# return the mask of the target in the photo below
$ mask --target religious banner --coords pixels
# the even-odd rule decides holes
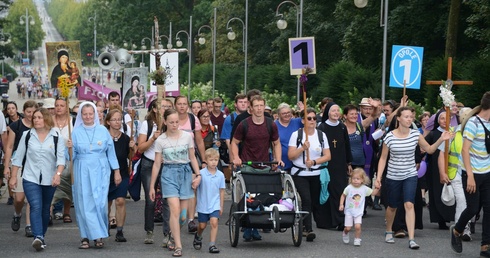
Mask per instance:
[[[53,88],[67,87],[72,88],[81,86],[82,83],[80,73],[82,71],[80,43],[79,41],[66,41],[62,42],[45,42],[46,51],[47,69],[50,80],[50,87]]]
[[[146,101],[147,103],[146,93],[148,89],[147,85],[148,79],[148,72],[147,68],[143,67],[137,68],[125,68],[124,70],[122,90],[123,108],[124,110],[131,109],[142,109],[146,108]]]
[[[179,80],[179,68],[178,64],[179,60],[179,56],[177,52],[170,53],[166,53],[162,55],[160,59],[161,61],[161,65],[165,70],[167,74],[165,85],[165,92],[166,90],[165,96],[176,96],[180,95]],[[156,70],[155,57],[152,55],[150,59],[150,72]],[[150,91],[152,92],[156,92],[157,88],[151,80],[151,84]]]

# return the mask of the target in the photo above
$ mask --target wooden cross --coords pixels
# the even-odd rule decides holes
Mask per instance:
[[[334,144],[334,148],[336,148],[336,145],[337,141],[335,139],[331,142]]]
[[[447,76],[447,80],[451,80],[453,85],[473,85],[473,81],[452,81],[451,79],[452,77],[452,57],[448,57],[448,65]],[[448,162],[449,140],[446,140],[445,144],[444,155],[445,166],[444,170],[447,174],[448,165]],[[450,109],[447,105],[445,108],[446,116],[446,130],[449,130],[450,118]],[[441,81],[428,80],[426,83],[428,85],[441,85]]]

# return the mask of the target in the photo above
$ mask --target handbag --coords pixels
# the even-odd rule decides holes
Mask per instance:
[[[447,206],[453,206],[455,203],[455,198],[453,186],[449,183],[450,184],[445,183],[442,190],[441,197],[442,202]]]

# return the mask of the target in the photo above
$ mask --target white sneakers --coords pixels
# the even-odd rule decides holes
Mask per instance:
[[[355,238],[354,241],[354,246],[361,246],[361,241],[363,241],[359,238]]]
[[[350,240],[349,233],[345,233],[343,230],[342,235],[342,239],[344,243],[345,244],[349,244]]]

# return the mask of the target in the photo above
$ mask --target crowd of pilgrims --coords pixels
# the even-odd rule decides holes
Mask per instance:
[[[13,231],[19,231],[25,196],[28,202],[26,213],[26,236],[34,237],[33,246],[39,251],[46,247],[44,236],[53,218],[72,223],[70,208],[73,202],[81,239],[79,249],[89,248],[92,239],[96,248],[102,248],[111,228],[116,228],[115,241],[126,242],[123,231],[125,219],[125,204],[128,193],[130,174],[128,154],[135,153],[145,197],[144,226],[146,233],[145,244],[154,244],[154,221],[163,221],[163,246],[174,251],[174,256],[182,256],[182,245],[180,241],[180,227],[186,223],[188,232],[196,235],[193,245],[200,248],[203,228],[197,218],[194,190],[179,198],[164,198],[171,195],[161,174],[162,181],[156,179],[161,169],[154,163],[163,163],[162,169],[191,175],[185,182],[189,189],[197,189],[203,174],[210,162],[208,148],[219,151],[219,163],[211,165],[223,173],[223,178],[229,186],[234,157],[230,149],[238,123],[250,116],[255,116],[257,111],[250,108],[253,97],[261,94],[256,89],[235,97],[233,112],[219,97],[203,101],[197,100],[190,101],[182,96],[149,104],[146,118],[141,120],[120,108],[120,95],[113,91],[105,101],[77,103],[70,111],[64,98],[45,99],[42,109],[33,101],[27,101],[21,113],[15,102],[9,102],[4,111],[6,125],[4,138],[5,166],[4,176],[9,180],[10,193],[9,204],[13,203],[15,208],[12,224]],[[350,104],[341,106],[326,96],[318,106],[319,112],[298,103],[298,111],[285,103],[273,108],[266,106],[260,112],[273,121],[272,127],[279,135],[281,158],[281,169],[291,173],[302,200],[303,209],[312,213],[305,221],[304,235],[309,242],[314,240],[313,221],[316,228],[341,231],[344,243],[350,243],[349,231],[355,227],[354,245],[361,245],[361,219],[370,207],[374,210],[386,209],[386,224],[385,241],[392,244],[395,238],[408,237],[410,249],[418,249],[414,229],[424,229],[423,212],[426,205],[428,209],[431,223],[436,223],[439,229],[448,230],[448,223],[458,220],[466,205],[461,183],[461,164],[449,164],[460,168],[457,178],[449,178],[440,159],[444,156],[444,141],[452,139],[456,128],[473,111],[459,102],[452,102],[448,114],[443,107],[434,114],[427,112],[416,114],[414,109],[408,106],[408,97],[404,96],[400,101],[364,98],[356,105]],[[471,241],[479,215],[474,213],[473,218],[465,222],[458,236],[464,241]],[[330,179],[327,202],[320,204],[320,169],[327,169]],[[456,204],[449,205],[440,200],[444,185],[452,181],[455,186]],[[304,127],[311,133],[309,143],[302,139],[301,146],[297,144],[298,133]],[[318,152],[317,159],[328,153],[319,163],[302,155],[305,151]],[[215,234],[210,243],[210,252],[218,253]],[[47,141],[49,151],[37,156],[32,153],[40,150]],[[255,230],[252,237],[243,235],[246,240],[261,240],[260,234]],[[39,158],[47,161],[43,171],[38,170]],[[28,134],[37,140],[32,144],[25,139]],[[191,149],[182,156],[179,146]],[[213,230],[218,225],[210,219]],[[219,200],[224,186],[217,193]],[[174,153],[167,153],[165,148],[170,148]],[[451,128],[445,128],[447,119]],[[173,169],[183,163],[187,165]],[[34,190],[32,184],[40,186]]]

